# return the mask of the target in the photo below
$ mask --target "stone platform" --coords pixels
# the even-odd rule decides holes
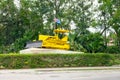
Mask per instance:
[[[39,48],[28,48],[30,49],[25,49],[20,51],[20,54],[34,54],[47,53],[45,54],[51,53],[64,54],[69,54],[78,53],[82,53],[84,52],[79,52],[66,50],[53,49]]]

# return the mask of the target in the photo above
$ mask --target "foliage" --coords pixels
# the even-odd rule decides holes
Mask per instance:
[[[120,48],[117,46],[108,46],[105,51],[105,53],[118,54],[120,54]]]
[[[79,51],[86,52],[86,51],[85,47],[84,49],[82,45],[78,43],[77,33],[73,32],[70,32],[68,38],[69,36],[69,41],[71,48],[71,50],[75,51]]]
[[[79,36],[79,41],[82,46],[88,51],[86,52],[93,53],[99,52],[103,51],[104,48],[105,50],[103,38],[99,33],[93,33],[95,34],[91,33],[89,34]]]
[[[119,48],[120,44],[120,23],[119,25],[120,21],[120,15],[119,17],[120,13],[120,1],[114,0],[100,0],[98,1],[103,4],[100,6],[101,14],[105,15],[104,16],[104,21],[106,28],[105,27],[103,31],[105,31],[109,28],[112,27],[110,28],[114,29],[115,33],[117,36],[117,44]],[[101,22],[100,20],[99,22]]]
[[[105,49],[103,43],[103,39],[99,37],[101,37],[101,35],[93,34],[87,31],[87,28],[92,27],[98,27],[100,30],[101,34],[105,33],[108,30],[111,28],[114,30],[117,37],[115,41],[118,47],[120,46],[120,1],[118,0],[98,0],[98,6],[99,8],[95,11],[94,9],[97,9],[94,5],[93,0],[19,0],[20,2],[19,7],[18,7],[14,4],[14,0],[1,0],[0,3],[0,53],[16,52],[24,48],[24,46],[27,41],[31,41],[38,38],[38,34],[46,34],[53,35],[52,31],[53,31],[55,24],[53,21],[55,17],[60,19],[62,24],[62,28],[71,30],[71,25],[75,24],[76,30],[75,29],[75,34],[71,34],[72,37],[69,38],[71,46],[71,50],[81,51],[88,52],[98,52],[102,50],[103,49]],[[106,45],[106,35],[106,33],[105,35],[104,41]],[[98,15],[97,16],[97,17],[94,16]],[[97,15],[96,12],[97,11]]]
[[[14,5],[13,0],[9,0],[9,1],[4,0],[0,2],[1,4],[0,3],[1,9],[0,7],[1,12],[3,11],[3,13],[1,13],[0,17],[0,28],[1,26],[0,30],[1,30],[0,34],[1,32],[0,41],[1,39],[0,44],[1,42],[0,46],[5,48],[1,50],[1,52],[5,52],[6,53],[11,51],[14,52],[24,48],[25,43],[30,40],[37,39],[38,35],[38,33],[42,33],[43,30],[41,26],[43,25],[41,15],[43,14],[39,15],[33,10],[34,11],[30,11],[30,7],[32,9],[34,5],[31,2],[31,1],[22,0],[21,3],[20,9],[16,9],[18,8]],[[41,20],[41,24],[40,22]],[[29,34],[31,35],[28,35]]]
[[[9,69],[13,69],[28,68],[43,68],[50,67],[48,68],[55,67],[76,67],[91,66],[109,66],[114,64],[115,59],[112,55],[106,54],[4,54],[0,55],[0,67],[2,68]]]
[[[114,64],[115,65],[120,65],[120,55],[119,54],[115,54],[113,55],[115,59]]]
[[[81,1],[63,0],[53,0],[55,1],[47,0],[48,1],[42,0],[21,0],[19,6],[20,7],[16,7],[15,3],[14,5],[14,0],[4,0],[0,1],[0,39],[0,47],[4,47],[6,49],[1,49],[1,52],[6,52],[4,53],[11,52],[15,52],[19,50],[24,48],[24,44],[28,41],[30,40],[37,39],[39,33],[40,34],[47,34],[51,35],[53,30],[54,26],[53,20],[55,17],[60,19],[62,23],[62,27],[66,29],[70,29],[69,23],[70,25],[71,21],[75,22],[79,28],[79,30],[84,31],[81,33],[84,33],[85,29],[89,27],[88,24],[89,24],[90,16],[90,12],[88,9],[90,8],[91,4],[86,5],[85,3],[90,0],[85,1]],[[27,32],[28,34],[30,33],[31,35],[26,36]],[[76,45],[79,42],[75,42]],[[47,31],[48,30],[50,31]]]

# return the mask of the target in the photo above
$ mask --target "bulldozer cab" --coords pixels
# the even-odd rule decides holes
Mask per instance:
[[[54,32],[55,32],[55,36],[58,36],[58,38],[64,41],[68,41],[68,34],[69,30],[59,29],[55,29]]]

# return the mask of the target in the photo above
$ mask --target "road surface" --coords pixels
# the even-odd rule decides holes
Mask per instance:
[[[0,70],[0,80],[120,80],[120,69],[95,69],[96,70],[90,69],[78,69],[80,68],[76,69],[62,69],[56,68],[58,69],[51,69],[53,70],[49,69],[30,69],[14,70]]]

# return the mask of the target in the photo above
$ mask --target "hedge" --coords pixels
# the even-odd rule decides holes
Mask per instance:
[[[115,59],[114,64],[115,65],[120,65],[120,54],[115,54],[113,55]]]
[[[14,69],[29,68],[46,68],[61,67],[80,67],[95,66],[109,66],[113,65],[115,61],[115,57],[112,56],[114,55],[106,54],[1,54],[0,57],[0,68],[9,69]]]

